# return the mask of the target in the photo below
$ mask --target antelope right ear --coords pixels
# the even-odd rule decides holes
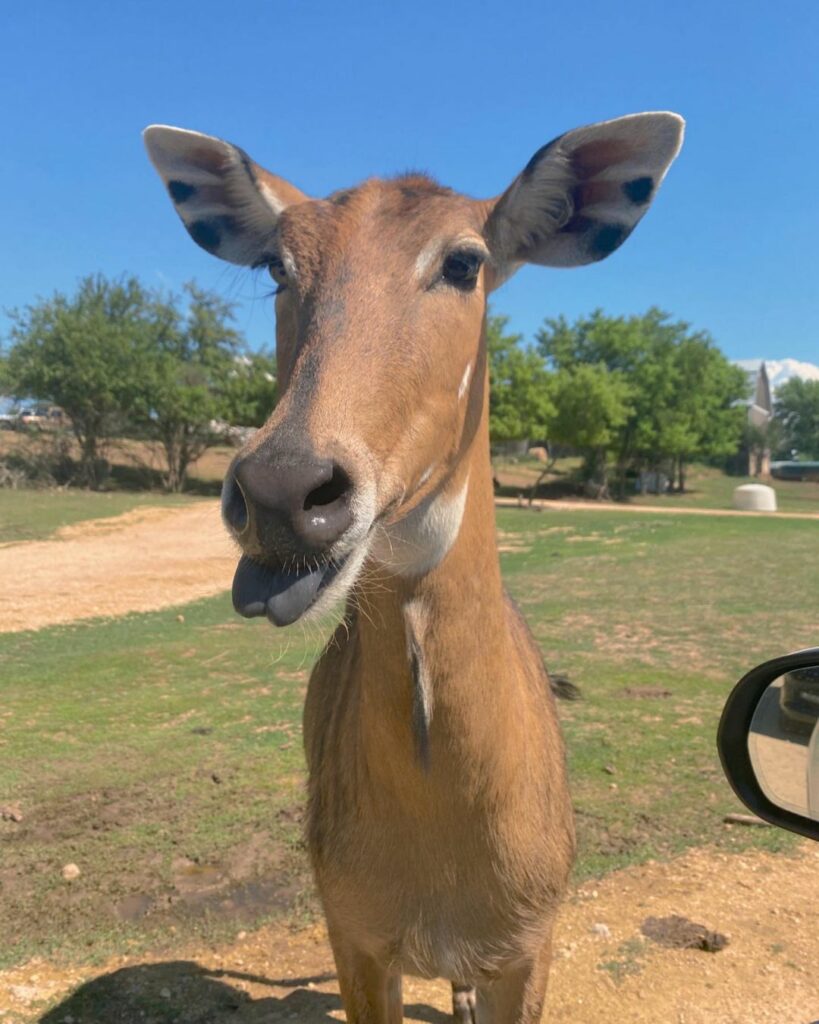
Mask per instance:
[[[304,201],[307,197],[292,185],[255,164],[243,150],[223,140],[196,132],[162,125],[152,125],[145,129],[143,136],[149,156],[164,183],[182,221],[194,241],[209,252],[232,263],[251,266],[265,264],[273,254],[271,244],[279,215],[286,206]]]
[[[682,146],[684,120],[675,113],[651,112],[631,115],[570,131],[538,150],[504,194],[497,200],[486,224],[485,232],[498,281],[508,276],[524,261],[558,267],[576,266],[604,259],[623,243],[649,207],[666,172]]]

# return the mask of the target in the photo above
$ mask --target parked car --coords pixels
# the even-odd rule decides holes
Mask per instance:
[[[58,426],[62,423],[64,416],[63,412],[60,408],[49,403],[36,402],[19,407],[16,422],[16,427],[30,428],[32,427],[41,429]]]

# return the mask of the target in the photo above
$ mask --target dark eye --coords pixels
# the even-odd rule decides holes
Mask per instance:
[[[484,261],[483,255],[473,250],[456,250],[445,258],[442,271],[442,277],[449,283],[464,290],[472,290],[475,286],[480,269]]]
[[[278,291],[283,290],[287,284],[287,274],[282,260],[277,256],[272,256],[267,264],[268,270],[271,276],[278,286]]]

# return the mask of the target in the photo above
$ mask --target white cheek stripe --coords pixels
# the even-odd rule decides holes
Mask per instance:
[[[467,390],[471,376],[473,367],[471,362],[467,364],[459,387],[458,394],[459,400],[462,400]]]
[[[430,267],[438,256],[442,248],[442,240],[436,239],[430,243],[418,254],[415,264],[415,274],[417,279],[421,280],[425,278]]]
[[[257,180],[256,184],[261,194],[276,216],[280,214],[284,208],[284,204],[266,182]]]
[[[280,244],[279,250],[281,259],[288,277],[295,279],[297,274],[295,262],[292,255],[286,247]]]

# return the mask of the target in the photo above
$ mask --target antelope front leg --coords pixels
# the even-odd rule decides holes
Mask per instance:
[[[534,960],[507,970],[500,978],[488,985],[479,985],[477,991],[477,1011],[474,1017],[476,1024],[540,1024],[542,1016],[552,952],[551,933],[541,947]]]
[[[387,970],[370,957],[353,948],[336,929],[327,927],[337,969],[341,996],[348,1024],[401,1024],[403,1016],[401,975]]]

